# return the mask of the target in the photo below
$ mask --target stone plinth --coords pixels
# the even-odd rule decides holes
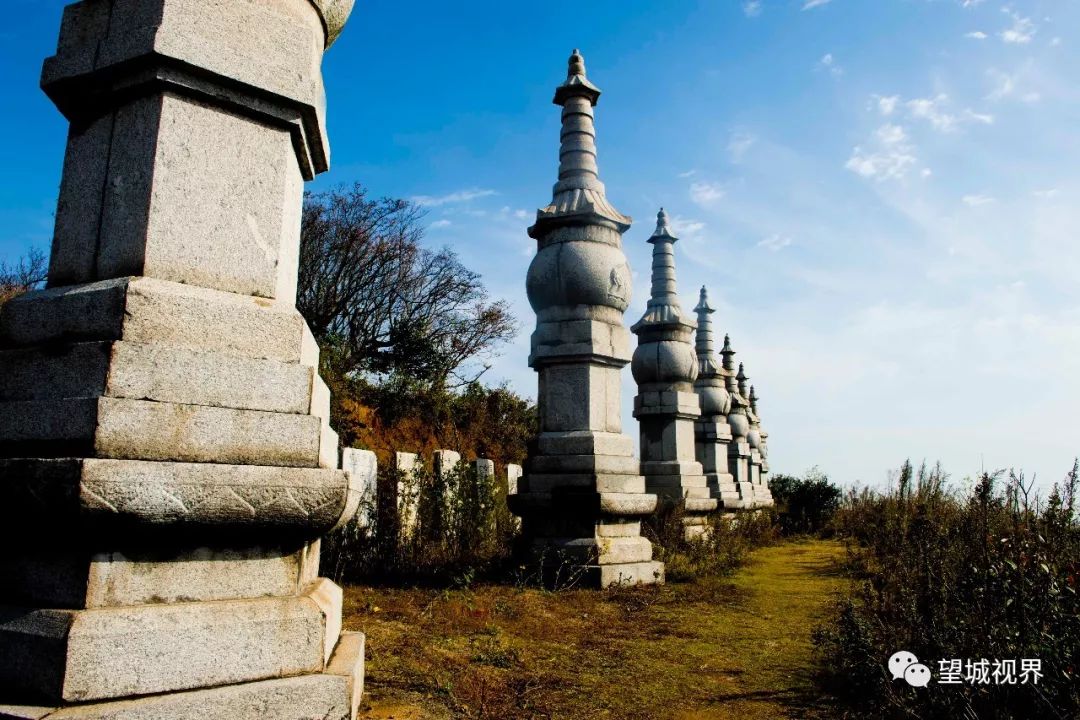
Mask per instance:
[[[639,391],[634,404],[634,416],[639,420],[641,468],[646,481],[646,489],[681,510],[687,537],[700,535],[706,528],[705,516],[717,507],[718,502],[709,489],[702,465],[695,457],[695,422],[700,416],[700,399],[693,391],[699,368],[692,340],[696,325],[683,311],[677,293],[673,244],[678,240],[670,230],[667,214],[660,209],[656,230],[648,241],[653,247],[651,295],[644,315],[631,329],[640,341],[633,355],[632,371]]]
[[[528,235],[537,240],[538,250],[528,271],[527,292],[538,321],[532,337],[530,364],[539,374],[539,435],[534,439],[518,493],[508,498],[512,511],[523,518],[523,531],[554,582],[556,575],[601,587],[620,582],[653,583],[663,579],[663,565],[652,560],[652,546],[640,537],[638,519],[656,510],[656,495],[647,494],[630,438],[622,433],[620,414],[620,372],[630,360],[628,333],[622,321],[631,294],[631,275],[620,241],[632,221],[609,204],[597,170],[593,108],[601,92],[586,77],[583,58],[576,50],[570,58],[567,81],[556,90],[555,103],[563,107],[559,176],[550,206],[540,209]]]
[[[0,318],[0,536],[10,549],[0,566],[0,717],[145,719],[354,718],[363,684],[363,635],[341,633],[341,589],[318,575],[319,536],[355,515],[361,496],[358,473],[340,470],[337,436],[329,426],[330,391],[318,376],[318,347],[294,305],[303,181],[328,168],[321,56],[348,16],[349,0],[139,0],[85,0],[65,8],[56,55],[45,62],[41,85],[70,123],[47,286],[4,305]]]

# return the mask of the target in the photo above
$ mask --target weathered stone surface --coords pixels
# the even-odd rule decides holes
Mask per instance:
[[[329,469],[337,469],[341,466],[339,458],[340,450],[339,436],[327,423],[323,423],[320,428],[320,435],[319,458],[318,463],[319,467]]]
[[[273,465],[291,467],[317,467],[320,463],[320,420],[312,416],[109,398],[91,398],[0,403],[0,456],[38,454],[43,456],[86,455],[105,458],[236,464]]]
[[[590,454],[629,457],[634,455],[634,440],[625,434],[587,431],[571,431],[567,432],[543,432],[537,438],[538,449],[541,455],[571,455]]]
[[[507,494],[512,495],[518,492],[519,481],[523,474],[523,468],[519,465],[510,463],[506,465],[507,479]]]
[[[363,689],[364,654],[364,635],[344,632],[324,673],[230,685],[222,687],[62,708],[0,705],[0,719],[26,720],[199,720],[352,720],[356,716]]]
[[[624,585],[659,584],[664,583],[664,563],[657,561],[635,563],[612,564],[590,567],[587,572],[591,583],[603,588]]]
[[[366,528],[371,526],[377,506],[377,456],[371,451],[352,448],[344,448],[342,452],[342,469],[352,477],[352,482],[356,487],[359,493],[356,515],[360,526]],[[349,518],[345,517],[342,522],[347,522]]]
[[[315,603],[323,614],[324,623],[323,646],[325,662],[329,662],[341,634],[343,594],[342,588],[325,578],[317,578],[308,588],[305,595]]]
[[[9,526],[24,522],[39,525],[60,519],[72,530],[83,527],[151,526],[161,528],[162,532],[190,527],[229,527],[240,533],[246,527],[256,536],[260,528],[294,532],[313,538],[335,526],[359,492],[343,471],[270,466],[138,461],[132,460],[66,458],[62,459],[0,459],[0,477],[4,477],[0,515]]]
[[[318,575],[318,553],[309,551],[309,546],[220,548],[216,547],[190,547],[190,543],[160,543],[149,549],[144,541],[133,541],[121,548],[97,551],[85,547],[89,542],[70,548],[36,548],[19,553],[8,553],[0,558],[0,573],[5,579],[4,602],[28,607],[93,608],[147,604],[245,599],[262,597],[295,595]]]
[[[7,371],[0,375],[0,401],[84,398],[97,396],[288,413],[308,413],[311,403],[312,368],[273,360],[246,358],[220,353],[129,342],[93,342],[59,346],[0,351],[0,363]]]
[[[589,488],[601,493],[645,493],[645,480],[643,476],[635,474],[595,473],[562,473],[560,474],[533,474],[528,477],[529,492],[549,492],[562,488]]]
[[[324,642],[326,621],[322,608],[308,596],[75,610],[26,610],[15,608],[0,609],[0,656],[8,660],[0,665],[0,685],[17,696],[32,696],[44,702],[78,702],[189,689],[322,671],[324,664]]]
[[[110,280],[31,292],[5,304],[0,312],[0,347],[21,347],[49,343],[107,340],[117,340],[215,352],[317,366],[317,350],[313,356],[306,337],[310,335],[302,317],[291,305],[268,302],[262,299],[143,277]]]
[[[320,13],[327,33],[326,47],[332,45],[340,34],[352,10],[355,0],[311,0]]]

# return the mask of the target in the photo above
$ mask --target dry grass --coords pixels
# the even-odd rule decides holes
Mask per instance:
[[[833,569],[843,550],[833,542],[809,541],[782,544],[757,550],[748,565],[729,579],[709,579],[654,588],[558,592],[490,585],[462,591],[347,588],[345,601],[346,627],[368,633],[366,717],[399,720],[429,718],[582,718],[711,720],[725,718],[826,718],[828,708],[815,696],[810,677],[813,663],[810,630],[822,618],[828,601],[846,585]]]

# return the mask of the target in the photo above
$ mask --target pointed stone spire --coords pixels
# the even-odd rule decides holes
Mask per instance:
[[[714,353],[714,339],[711,316],[715,311],[709,301],[706,287],[702,286],[699,297],[699,302],[694,310],[697,316],[696,351],[699,367],[699,378],[703,379],[721,376],[721,368]]]
[[[734,361],[734,357],[736,353],[731,346],[730,336],[725,334],[723,347],[721,351],[723,373],[726,378],[727,389],[734,395],[737,395],[738,391]]]
[[[556,89],[553,102],[563,107],[560,154],[559,178],[553,189],[552,204],[538,211],[537,223],[529,229],[530,236],[537,239],[568,216],[588,215],[613,223],[621,233],[630,227],[632,220],[618,212],[606,199],[604,184],[599,180],[593,108],[602,92],[587,79],[584,59],[576,48],[569,59],[567,80]]]
[[[758,397],[756,393],[755,389],[753,385],[751,385],[749,391],[749,402],[751,410],[757,415],[757,407]]]
[[[651,280],[651,293],[644,316],[631,330],[636,331],[644,325],[676,323],[692,326],[695,324],[683,318],[683,313],[677,291],[674,255],[674,244],[679,239],[670,232],[668,214],[661,208],[657,216],[657,225],[653,235],[646,241],[653,245]]]
[[[738,388],[740,394],[745,398],[748,396],[748,388],[747,383],[749,379],[745,372],[743,363],[740,362],[737,376]]]

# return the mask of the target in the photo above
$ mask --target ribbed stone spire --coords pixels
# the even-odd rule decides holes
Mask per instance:
[[[696,351],[699,367],[699,378],[715,377],[722,374],[714,350],[714,339],[711,316],[716,311],[709,302],[706,286],[702,286],[699,297],[699,302],[693,311],[697,314]]]
[[[757,412],[757,407],[758,397],[756,393],[755,389],[753,385],[751,385],[749,391],[749,402],[751,410],[756,414]]]
[[[743,363],[740,362],[737,376],[738,388],[740,394],[745,398],[748,396],[748,388],[747,383],[749,379],[745,372]]]
[[[733,359],[736,353],[732,348],[729,335],[725,334],[723,347],[721,351],[722,361],[722,365],[727,381],[727,389],[734,394],[738,392],[736,376]]]
[[[638,328],[644,324],[667,323],[675,322],[692,325],[683,318],[683,312],[678,298],[674,256],[674,244],[678,239],[671,232],[667,213],[661,208],[657,216],[657,227],[647,242],[653,245],[651,294],[645,314],[633,329]]]
[[[538,211],[537,222],[528,232],[534,239],[546,231],[545,225],[567,216],[587,214],[612,222],[623,232],[633,221],[620,213],[606,200],[604,184],[599,180],[593,108],[602,92],[586,78],[584,57],[575,49],[569,59],[567,80],[556,89],[553,102],[563,107],[560,154],[559,178],[553,189],[552,204]]]

